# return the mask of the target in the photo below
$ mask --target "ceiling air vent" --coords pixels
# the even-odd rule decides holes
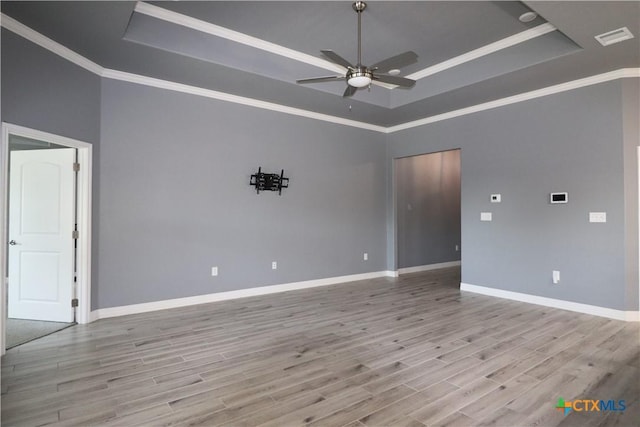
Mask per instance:
[[[596,40],[604,46],[606,46],[626,40],[634,37],[627,27],[625,27],[595,36]]]

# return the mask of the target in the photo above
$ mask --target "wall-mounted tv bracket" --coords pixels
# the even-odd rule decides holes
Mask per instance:
[[[284,177],[284,169],[282,169],[280,174],[268,173],[261,172],[261,167],[259,167],[257,174],[252,174],[250,180],[250,185],[255,186],[258,195],[261,191],[278,191],[280,196],[282,193],[282,188],[288,188],[289,178]]]

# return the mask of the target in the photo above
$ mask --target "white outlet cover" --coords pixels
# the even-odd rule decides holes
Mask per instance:
[[[277,269],[277,262],[273,261],[275,262],[272,262],[272,269],[275,270]]]
[[[590,212],[589,215],[589,222],[594,223],[606,223],[607,221],[606,212]]]
[[[211,270],[211,276],[218,276],[218,267],[212,267]]]
[[[492,213],[490,212],[481,212],[480,219],[482,221],[492,221]]]
[[[363,258],[365,261],[368,260],[368,253],[364,253],[363,256]]]

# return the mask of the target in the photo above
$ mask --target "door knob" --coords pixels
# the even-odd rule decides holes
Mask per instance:
[[[15,246],[13,245],[18,245],[18,243],[14,240],[11,240],[9,241],[9,245]]]

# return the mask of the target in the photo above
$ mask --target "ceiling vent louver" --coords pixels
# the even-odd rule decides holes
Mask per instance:
[[[604,46],[606,46],[626,40],[630,39],[634,37],[633,35],[627,27],[624,27],[595,36],[596,40]]]

